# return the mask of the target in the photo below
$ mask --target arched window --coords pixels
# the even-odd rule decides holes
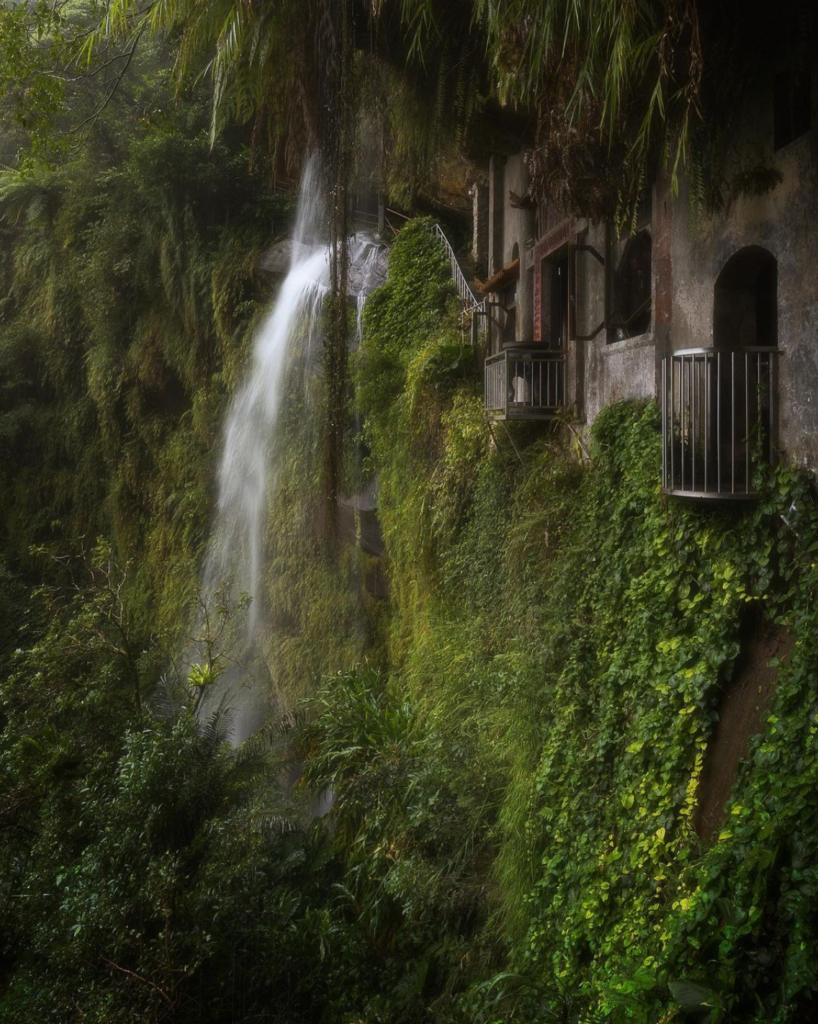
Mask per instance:
[[[739,250],[730,257],[716,280],[714,300],[714,347],[719,348],[777,346],[777,261],[769,251],[759,246],[749,246]]]

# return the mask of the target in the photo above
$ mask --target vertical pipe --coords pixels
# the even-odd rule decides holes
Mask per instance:
[[[749,353],[745,351],[744,355],[745,369],[745,432],[746,436],[745,443],[745,492],[749,494],[751,490],[750,455],[750,438],[749,415]]]
[[[722,479],[721,468],[721,366],[721,352],[716,352],[717,366],[717,379],[716,383],[717,411],[716,415],[717,437],[717,493],[721,493],[721,483]]]
[[[708,353],[705,353],[704,360],[704,378],[705,400],[704,435],[704,491],[708,492],[708,470],[709,436],[710,400],[710,365],[711,361]]]
[[[696,392],[698,389],[698,378],[696,375],[696,358],[695,353],[690,356],[690,374],[693,387],[693,429],[692,434],[693,450],[690,462],[690,475],[691,477],[690,486],[691,491],[696,489],[696,435],[698,432],[698,416],[696,410]]]
[[[661,380],[662,396],[661,409],[662,431],[662,483],[663,489],[667,489],[667,431],[666,414],[667,408],[666,378],[667,376],[666,357],[662,357],[662,375]]]
[[[542,378],[542,374],[543,364],[541,360],[538,360],[538,379],[539,383],[538,392],[538,404],[541,408],[543,401]]]
[[[682,356],[680,370],[680,438],[681,442],[680,449],[681,471],[681,489],[685,490],[685,449],[686,421],[689,421],[687,406],[688,398],[685,394],[685,386],[687,377],[685,356]]]
[[[777,429],[775,407],[775,402],[777,383],[777,352],[770,352],[768,357],[769,365],[768,382],[769,380],[769,415],[770,461],[773,462],[777,440]]]
[[[736,414],[735,397],[735,351],[731,351],[731,406],[730,410],[731,424],[731,493],[735,494],[735,464],[736,460],[735,441]]]
[[[769,439],[767,433],[762,423],[762,399],[761,390],[762,386],[761,365],[761,353],[758,351],[756,359],[756,373],[757,411],[756,432],[760,435],[763,430],[764,435],[765,447]]]
[[[675,438],[674,431],[675,409],[675,376],[674,372],[675,360],[671,353],[670,360],[670,428],[669,432],[670,436],[670,466],[671,490],[675,490]]]

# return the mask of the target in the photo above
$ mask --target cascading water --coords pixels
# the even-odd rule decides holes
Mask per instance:
[[[330,249],[326,241],[326,218],[315,159],[310,161],[303,177],[291,250],[290,267],[271,309],[256,337],[249,374],[232,401],[226,422],[218,477],[219,491],[215,520],[205,562],[201,597],[205,610],[228,599],[235,604],[249,598],[245,651],[251,651],[260,628],[263,611],[264,527],[277,469],[271,451],[288,366],[296,355],[307,370],[302,379],[304,415],[310,415],[310,380],[316,352],[322,302],[330,287]],[[363,233],[349,239],[349,291],[357,306],[358,341],[361,335],[362,311],[366,296],[385,279],[385,247]],[[228,702],[233,711],[232,742],[239,743],[259,725],[262,702],[235,670],[224,673],[216,689],[220,699],[229,691]]]
[[[226,421],[220,469],[217,516],[206,560],[203,587],[206,602],[227,580],[236,592],[247,594],[251,600],[248,619],[248,629],[252,636],[258,626],[263,522],[270,480],[269,447],[281,399],[281,388],[291,340],[297,332],[311,344],[322,299],[327,289],[328,249],[316,239],[323,212],[312,161],[304,175],[292,248],[291,264],[272,309],[256,337],[249,376],[234,398]]]

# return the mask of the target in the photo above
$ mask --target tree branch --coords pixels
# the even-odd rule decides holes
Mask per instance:
[[[111,88],[103,101],[95,111],[77,125],[62,134],[71,135],[75,134],[89,124],[93,124],[106,109],[126,74],[145,28],[144,24],[139,30],[129,51],[119,57],[126,57],[126,63],[120,70]]]
[[[171,1008],[175,1008],[175,1003],[167,993],[158,985],[149,979],[114,962],[100,954],[100,959],[114,968],[125,974],[143,982],[151,987],[159,993]]]

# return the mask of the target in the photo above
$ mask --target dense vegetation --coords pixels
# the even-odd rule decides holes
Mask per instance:
[[[31,544],[54,543],[58,554],[67,554],[84,535],[88,547],[104,533],[123,562],[134,559],[133,589],[145,595],[145,609],[156,612],[152,599],[164,591],[159,619],[165,627],[177,622],[196,577],[190,573],[210,515],[210,449],[218,434],[222,410],[244,360],[248,327],[268,290],[254,268],[274,224],[275,204],[248,174],[243,156],[222,146],[211,151],[201,130],[171,121],[109,155],[95,148],[66,166],[21,180],[8,175],[2,185],[3,314],[0,356],[4,385],[0,408],[2,535],[22,558]]]
[[[248,128],[257,159],[292,174],[320,144],[336,203],[331,214],[336,231],[346,227],[344,197],[358,174],[397,200],[420,196],[440,203],[451,161],[459,153],[507,152],[522,143],[530,147],[531,199],[596,216],[633,213],[649,182],[664,173],[676,190],[686,174],[695,207],[719,208],[740,191],[765,190],[778,180],[764,153],[756,154],[756,164],[735,168],[724,157],[737,106],[755,80],[759,66],[803,70],[814,39],[815,21],[808,0],[748,8],[738,0],[660,0],[622,4],[616,0],[347,0],[280,0],[275,5],[218,0],[206,4],[191,0],[75,0],[59,5],[30,0],[0,11],[0,100],[5,97],[35,157],[63,151],[87,132],[156,39],[170,42],[175,86],[182,93],[204,76],[212,88],[212,132],[240,123]],[[98,89],[88,89],[88,79],[98,76]]]
[[[163,587],[130,586],[152,551],[139,530],[117,531],[118,518],[92,520],[117,543],[100,543],[68,581],[63,555],[84,531],[70,504],[48,518],[46,535],[23,535],[25,495],[3,507],[11,569],[3,572],[2,778],[3,975],[0,1020],[171,1020],[566,1021],[672,1020],[685,1008],[719,1022],[804,1020],[813,1007],[816,901],[815,594],[818,521],[806,481],[783,467],[763,481],[765,499],[739,519],[667,503],[658,495],[658,424],[653,407],[614,406],[596,421],[588,460],[549,430],[488,433],[473,363],[451,307],[446,260],[422,220],[406,227],[391,251],[391,279],[369,302],[356,370],[357,403],[366,416],[367,472],[378,472],[391,590],[388,607],[364,601],[385,622],[348,647],[349,622],[326,613],[327,586],[340,594],[345,562],[317,561],[328,584],[289,591],[288,624],[299,623],[300,651],[322,650],[318,661],[294,657],[313,680],[333,662],[343,668],[236,754],[224,745],[222,715],[195,724],[196,689],[171,688],[160,643],[139,631],[144,615],[174,606]],[[704,754],[720,692],[736,664],[742,623],[750,613],[789,629],[796,640],[719,832],[706,843],[692,829]],[[49,480],[51,423],[61,397],[7,389],[4,424],[26,411],[43,440],[24,456],[32,479]],[[174,576],[192,574],[202,535],[172,529],[164,557]],[[18,558],[30,538],[60,555],[44,589],[29,586],[34,567]],[[304,431],[291,424],[280,443],[291,448],[290,494],[303,473]],[[89,359],[75,380],[74,403],[94,405]],[[312,819],[307,800],[331,787],[335,801],[327,818]],[[143,465],[143,486],[159,488],[164,462]],[[155,342],[170,361],[178,337],[161,333]],[[110,599],[123,572],[126,617]],[[205,454],[192,472],[199,488],[209,479]],[[290,505],[271,506],[271,522],[286,524]],[[39,231],[36,219],[24,228],[16,250]],[[135,431],[151,418],[129,404]],[[184,415],[166,423],[169,438],[182,429]],[[98,420],[81,422],[92,445]],[[102,505],[116,510],[117,486]],[[303,773],[293,788],[293,757]],[[16,337],[13,316],[2,337]]]
[[[0,152],[9,169],[0,176],[0,1022],[202,1022],[518,1024],[674,1021],[771,1024],[812,1019],[818,999],[818,723],[818,518],[808,477],[785,466],[759,473],[760,501],[739,515],[666,501],[660,494],[658,410],[624,403],[604,410],[587,438],[565,425],[488,425],[476,359],[457,314],[446,257],[424,219],[409,220],[390,249],[390,279],[366,304],[363,345],[347,363],[348,308],[329,303],[323,358],[291,364],[272,448],[279,474],[267,511],[263,633],[252,668],[276,706],[262,729],[238,750],[229,746],[230,699],[202,710],[242,616],[227,604],[203,627],[198,584],[211,513],[220,428],[273,284],[261,270],[263,250],[290,227],[290,176],[318,140],[334,198],[329,236],[342,235],[354,178],[405,202],[462,202],[440,191],[456,152],[530,141],[534,192],[585,210],[626,212],[657,168],[689,172],[694,197],[718,205],[727,193],[712,157],[723,139],[715,128],[760,52],[767,22],[747,22],[721,47],[739,5],[489,2],[214,3],[71,0],[0,8]],[[714,834],[701,829],[707,761],[724,692],[743,667],[752,634],[776,634],[787,653]],[[360,518],[326,511],[376,478],[386,557],[359,550]],[[795,2],[769,46],[810,38],[807,6]],[[215,653],[208,673],[183,657],[192,638]],[[213,96],[203,98],[197,76],[212,76]],[[343,295],[343,256],[332,273]]]

